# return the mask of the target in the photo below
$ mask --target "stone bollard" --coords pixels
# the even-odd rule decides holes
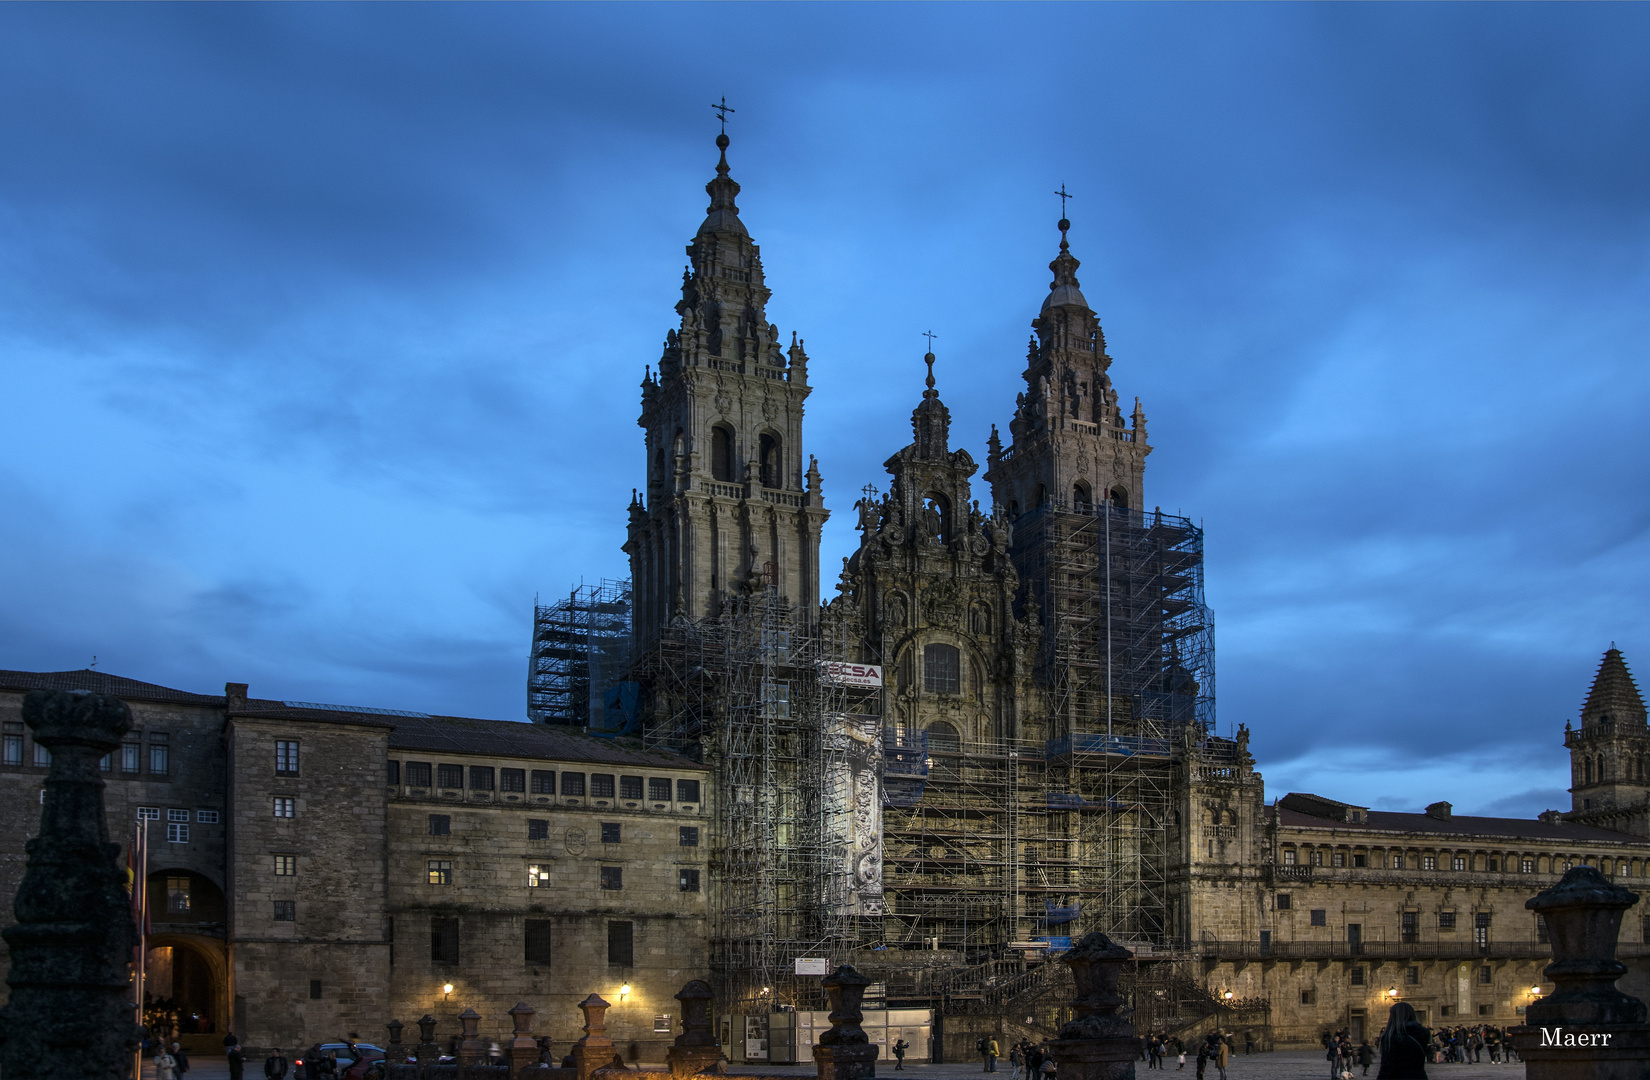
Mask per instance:
[[[38,835],[26,842],[27,867],[14,900],[16,924],[3,931],[10,953],[10,1001],[0,1013],[0,1068],[7,1077],[121,1080],[129,1074],[140,1035],[127,968],[139,943],[118,844],[110,842],[98,759],[118,749],[132,722],[129,707],[117,698],[78,692],[35,690],[26,696],[21,715],[51,754]]]
[[[712,992],[708,984],[701,980],[691,980],[674,997],[682,1004],[681,1031],[666,1054],[670,1070],[677,1080],[703,1072],[725,1073],[727,1062],[716,1040],[710,1015]]]
[[[437,1021],[432,1014],[426,1013],[417,1023],[420,1033],[420,1042],[415,1051],[417,1065],[420,1075],[438,1064],[441,1053],[439,1045],[434,1042],[434,1033]]]
[[[524,1002],[519,1002],[509,1011],[514,1027],[513,1036],[506,1049],[512,1077],[524,1069],[538,1064],[540,1051],[538,1041],[533,1037],[531,1027],[536,1010]]]
[[[583,1029],[586,1034],[573,1044],[572,1053],[577,1080],[588,1080],[596,1070],[608,1067],[612,1064],[614,1055],[613,1043],[605,1031],[605,1012],[611,1006],[597,994],[592,993],[578,1006],[584,1014],[585,1022]]]
[[[870,1042],[860,1025],[863,1018],[861,1003],[866,988],[872,981],[850,966],[844,965],[822,980],[831,1006],[828,1018],[832,1028],[821,1035],[813,1051],[819,1080],[873,1080],[879,1048]]]
[[[1650,1072],[1650,1034],[1645,1003],[1618,990],[1615,981],[1628,970],[1614,958],[1623,914],[1639,900],[1638,895],[1607,880],[1596,868],[1581,865],[1566,872],[1560,882],[1525,903],[1545,919],[1555,959],[1543,972],[1556,985],[1553,993],[1527,1007],[1525,1025],[1511,1029],[1512,1042],[1525,1063],[1528,1080],[1638,1080]]]
[[[461,1032],[457,1049],[457,1057],[461,1070],[483,1060],[485,1047],[479,1035],[479,1021],[483,1017],[472,1008],[468,1007],[458,1016],[461,1024]]]
[[[1104,933],[1093,932],[1085,937],[1061,959],[1071,970],[1078,994],[1071,1003],[1073,1018],[1062,1027],[1056,1039],[1049,1044],[1050,1056],[1054,1059],[1060,1080],[1133,1080],[1140,1049],[1139,1039],[1117,988],[1122,965],[1134,956],[1129,950],[1112,942]]]

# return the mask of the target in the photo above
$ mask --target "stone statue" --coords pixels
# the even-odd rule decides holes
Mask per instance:
[[[35,690],[25,698],[21,715],[51,756],[38,835],[26,843],[28,863],[13,905],[17,923],[3,932],[11,954],[10,1000],[0,1015],[0,1070],[6,1076],[60,1080],[121,1080],[128,1075],[139,1037],[128,967],[139,941],[117,843],[110,842],[98,759],[118,749],[132,722],[129,707],[117,698],[81,692]]]

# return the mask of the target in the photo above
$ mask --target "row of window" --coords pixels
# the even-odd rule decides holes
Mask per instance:
[[[99,765],[101,772],[114,772],[118,761],[119,772],[124,775],[137,775],[143,773],[144,748],[141,741],[129,741],[122,744],[119,750],[102,756]],[[0,764],[18,766],[24,763],[24,725],[19,722],[5,722],[3,731],[0,735]],[[169,733],[152,731],[149,735],[148,758],[148,774],[154,776],[169,776],[170,760]],[[51,760],[50,750],[35,742],[32,747],[32,764],[38,767],[49,767]]]
[[[454,865],[452,859],[428,859],[427,863],[426,883],[433,886],[446,886],[452,884]],[[618,866],[600,866],[599,871],[599,887],[605,891],[623,891],[623,868]],[[526,868],[526,884],[530,889],[547,885],[550,880],[552,867],[548,864],[529,864]],[[700,893],[700,870],[696,868],[678,868],[678,891],[685,893]],[[277,862],[276,874],[282,874],[280,860],[291,856],[276,856]],[[284,873],[296,873],[294,868]]]
[[[165,811],[166,817],[166,842],[176,844],[184,844],[190,842],[190,824],[192,813],[189,809],[170,808]],[[220,820],[219,810],[193,810],[193,817],[196,822],[203,824],[217,824]],[[161,817],[161,809],[157,807],[141,807],[137,807],[137,820],[142,821],[159,821]]]
[[[428,819],[428,834],[434,836],[451,836],[451,814],[429,814]],[[549,838],[549,819],[529,818],[527,822],[527,839],[532,840],[545,840]],[[622,844],[622,823],[602,822],[600,826],[600,839],[603,844]],[[700,829],[695,826],[683,826],[678,829],[680,847],[698,847]]]
[[[442,763],[433,765],[428,762],[390,760],[387,764],[387,783],[399,787],[404,781],[407,787],[455,790],[494,791],[555,795],[558,789],[558,775],[555,771],[473,765],[468,767],[468,785],[464,765]],[[668,802],[672,800],[672,782],[670,778],[564,771],[559,774],[560,793],[565,796],[643,800],[645,787],[647,801]],[[695,803],[700,802],[700,780],[679,779],[674,782],[676,802]]]
[[[1461,873],[1480,868],[1488,872],[1516,872],[1530,874],[1538,872],[1539,857],[1442,853],[1408,853],[1397,851],[1352,852],[1309,847],[1304,852],[1306,865],[1315,867],[1417,869],[1425,871],[1449,870]],[[1554,873],[1566,871],[1578,864],[1594,865],[1593,856],[1564,858],[1553,856],[1550,860]],[[1303,865],[1300,852],[1293,848],[1284,848],[1280,854],[1283,866]],[[1616,860],[1616,872],[1629,876],[1641,876],[1626,859]]]
[[[1454,930],[1457,925],[1457,912],[1452,909],[1442,909],[1436,912],[1436,925],[1439,930]],[[1418,930],[1420,911],[1405,911],[1400,913],[1402,930],[1406,935]],[[1327,909],[1308,909],[1310,926],[1327,926]],[[1474,912],[1473,916],[1475,929],[1488,929],[1492,923],[1492,912]],[[1275,897],[1275,909],[1281,911],[1292,909],[1292,894],[1279,892]],[[1362,924],[1349,924],[1361,928]]]

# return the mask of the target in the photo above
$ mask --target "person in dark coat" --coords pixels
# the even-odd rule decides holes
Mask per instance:
[[[1404,1001],[1391,1005],[1388,1022],[1380,1038],[1381,1063],[1376,1080],[1428,1080],[1425,1066],[1427,1048],[1432,1038],[1428,1029],[1420,1023],[1413,1007]]]
[[[1356,1051],[1356,1061],[1362,1068],[1362,1075],[1367,1076],[1370,1065],[1374,1063],[1375,1056],[1373,1049],[1366,1039],[1361,1042]]]
[[[278,1047],[271,1049],[271,1053],[266,1059],[264,1069],[266,1080],[284,1080],[288,1070],[288,1063]]]
[[[231,1034],[226,1036],[225,1051],[229,1074],[229,1080],[243,1080],[245,1056],[243,1051],[238,1042]]]
[[[180,1079],[191,1068],[187,1054],[176,1041],[171,1044],[171,1052],[176,1062],[176,1073]]]

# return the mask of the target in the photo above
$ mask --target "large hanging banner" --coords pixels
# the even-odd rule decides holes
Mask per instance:
[[[833,913],[843,915],[880,916],[884,914],[882,870],[883,852],[881,823],[882,803],[882,717],[851,714],[832,714],[826,717],[824,736],[824,830],[829,852],[825,904]]]

